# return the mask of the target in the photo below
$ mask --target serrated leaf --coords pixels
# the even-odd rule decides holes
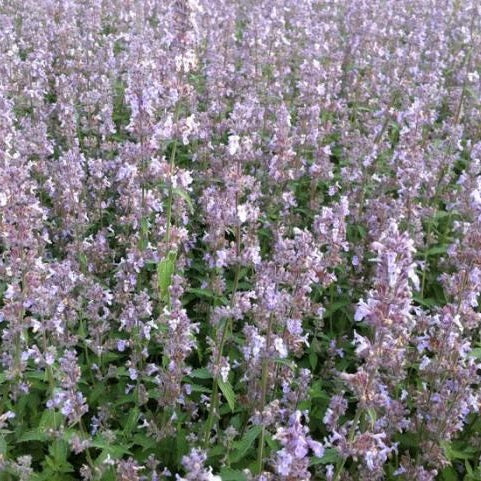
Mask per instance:
[[[292,368],[293,366],[293,361],[288,359],[282,358],[276,358],[271,361],[277,364],[281,364]]]
[[[60,427],[63,422],[64,418],[63,414],[55,411],[56,410],[46,409],[43,413],[39,422],[38,429],[39,432],[46,431],[51,428],[56,429]]]
[[[213,377],[211,372],[206,368],[198,368],[200,369],[195,369],[190,372],[188,376],[192,378],[205,379],[209,379]]]
[[[476,452],[476,450],[474,447],[470,447],[456,448],[452,443],[446,442],[442,442],[441,445],[444,451],[444,453],[448,460],[454,460],[458,459],[465,460],[472,459]]]
[[[146,449],[150,449],[155,447],[157,445],[157,441],[151,437],[148,436],[142,433],[138,433],[133,436],[133,443],[137,445],[141,446]]]
[[[105,387],[104,385],[99,383],[99,384],[95,385],[92,389],[90,389],[87,395],[89,404],[94,405],[96,404],[99,399],[103,396],[105,396]]]
[[[247,454],[249,450],[252,446],[254,442],[260,434],[262,430],[262,426],[256,425],[250,428],[244,435],[241,440],[234,442],[234,449],[229,458],[232,464],[240,461]]]
[[[226,399],[231,411],[234,411],[235,405],[235,394],[230,383],[229,382],[225,382],[221,379],[218,379],[218,384],[221,391]]]
[[[69,450],[68,444],[65,440],[57,439],[49,447],[49,452],[53,459],[55,460],[56,464],[62,464],[66,462],[68,456]]]
[[[211,393],[211,389],[204,386],[199,385],[195,384],[191,384],[190,387],[192,392]]]
[[[113,444],[103,437],[101,436],[97,436],[92,440],[91,446],[102,450],[105,456],[109,455],[113,458],[119,458],[125,455],[133,455],[125,446]]]
[[[310,398],[313,399],[319,399],[319,398],[323,399],[330,400],[330,397],[322,388],[318,387],[320,388],[315,387],[317,388],[311,388],[310,393]]]
[[[139,409],[136,407],[134,408],[133,408],[129,415],[125,424],[123,432],[124,436],[126,436],[130,435],[137,425],[140,413]]]
[[[167,256],[158,263],[157,268],[158,286],[160,298],[165,302],[168,302],[169,296],[169,288],[171,284],[172,278],[175,268],[176,259],[177,255],[175,251],[170,251]]]
[[[30,380],[39,380],[43,382],[45,379],[45,372],[43,371],[29,371],[24,375]]]
[[[210,298],[214,298],[215,294],[210,290],[199,288],[189,288],[185,290],[188,293],[195,294],[196,296]]]
[[[41,441],[41,442],[49,440],[49,436],[46,432],[38,430],[30,430],[26,432],[19,436],[16,442],[19,443],[33,441]]]

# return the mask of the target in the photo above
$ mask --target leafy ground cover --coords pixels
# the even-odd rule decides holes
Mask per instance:
[[[479,293],[481,284],[481,8],[477,0],[3,0],[0,11],[0,480],[197,481],[415,481],[481,480],[481,361]]]

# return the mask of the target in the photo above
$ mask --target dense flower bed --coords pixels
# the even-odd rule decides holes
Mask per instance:
[[[0,11],[0,480],[239,481],[480,480],[481,476],[481,353],[479,297],[481,278],[481,4],[471,0],[3,0]]]

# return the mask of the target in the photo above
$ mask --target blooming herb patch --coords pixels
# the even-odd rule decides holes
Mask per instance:
[[[0,12],[0,481],[432,481],[481,480],[481,313],[478,305],[481,279],[481,3],[470,0],[2,0]]]

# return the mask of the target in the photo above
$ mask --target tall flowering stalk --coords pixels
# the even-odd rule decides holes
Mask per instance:
[[[400,233],[396,223],[392,221],[379,240],[372,244],[372,248],[377,254],[373,260],[376,264],[374,285],[367,298],[360,301],[355,314],[355,320],[364,322],[371,329],[371,337],[365,337],[355,333],[356,353],[364,362],[355,374],[342,373],[341,377],[354,393],[357,399],[356,416],[349,426],[338,426],[330,419],[326,419],[335,432],[331,437],[332,443],[338,447],[344,459],[339,463],[334,479],[340,479],[346,458],[350,456],[361,456],[372,477],[381,478],[383,474],[383,465],[390,454],[396,450],[396,444],[389,439],[396,431],[401,431],[408,426],[403,394],[399,389],[400,384],[406,378],[407,358],[407,347],[410,341],[414,324],[412,313],[412,285],[419,286],[413,259],[414,248],[413,242],[406,233]],[[365,416],[371,417],[370,428],[363,430],[358,423]]]

